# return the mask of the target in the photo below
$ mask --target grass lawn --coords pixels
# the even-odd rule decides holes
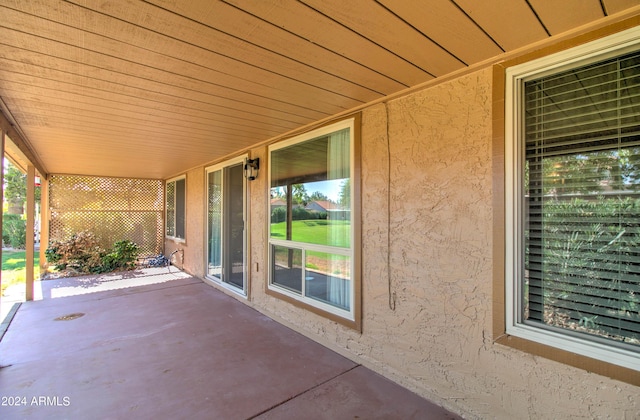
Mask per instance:
[[[350,221],[334,220],[296,220],[292,222],[292,240],[299,242],[348,248],[350,245]],[[286,222],[271,223],[271,238],[286,239]]]
[[[2,279],[1,290],[3,295],[6,288],[16,284],[25,283],[26,275],[26,251],[22,250],[11,251],[3,250],[2,253]],[[40,274],[39,261],[39,253],[36,252],[34,264],[34,276],[37,280]]]

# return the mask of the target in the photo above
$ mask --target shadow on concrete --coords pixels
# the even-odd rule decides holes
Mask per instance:
[[[18,398],[11,406],[0,406],[0,419],[92,418],[289,419],[445,419],[458,417],[360,365],[283,326],[246,305],[193,277],[175,278],[179,273],[152,273],[143,272],[121,277],[118,281],[146,281],[146,284],[22,303],[0,344],[0,395]],[[52,297],[62,290],[81,292],[101,288],[107,281],[102,278],[61,279],[44,287]]]

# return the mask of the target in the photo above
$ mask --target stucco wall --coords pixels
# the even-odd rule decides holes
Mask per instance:
[[[637,418],[640,414],[639,388],[492,343],[492,238],[493,234],[492,185],[492,69],[486,69],[363,111],[362,119],[363,330],[361,334],[263,294],[265,273],[253,273],[252,296],[253,304],[322,342],[338,348],[370,367],[397,380],[417,392],[467,416],[483,418]],[[264,189],[257,188],[253,195],[253,234],[264,239]],[[253,242],[254,261],[264,265],[264,246]]]
[[[362,276],[363,320],[361,333],[294,306],[266,294],[266,230],[268,191],[266,183],[266,146],[251,150],[251,156],[261,158],[262,175],[251,183],[250,297],[246,302],[261,311],[393,379],[420,394],[470,418],[640,418],[639,388],[494,343],[492,335],[493,227],[492,162],[492,72],[488,68],[383,104],[373,105],[362,112]],[[193,274],[202,275],[202,239],[202,227],[188,224],[184,266]],[[195,224],[203,223],[203,177],[200,170],[188,173],[188,219],[200,217]]]

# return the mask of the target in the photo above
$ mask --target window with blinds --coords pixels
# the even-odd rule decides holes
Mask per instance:
[[[185,236],[186,198],[186,181],[184,177],[167,181],[166,186],[165,213],[165,235],[170,238],[183,240]]]
[[[635,351],[640,351],[640,50],[549,75],[524,79],[522,87],[522,146],[521,215],[521,274],[519,315],[521,323]]]

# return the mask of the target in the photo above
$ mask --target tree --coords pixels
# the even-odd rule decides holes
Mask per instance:
[[[342,207],[342,208],[346,209],[350,208],[351,200],[351,194],[350,179],[345,179],[341,184],[340,188],[339,199],[339,203]]]
[[[328,197],[326,195],[319,191],[314,191],[309,197],[309,201],[329,201]]]
[[[4,198],[9,204],[9,213],[14,214],[22,214],[25,201],[26,201],[27,189],[26,182],[27,178],[26,174],[22,173],[19,169],[7,161],[6,171],[4,177]],[[35,200],[40,201],[40,188],[35,188]]]
[[[529,181],[534,183],[530,185],[531,189],[542,188],[540,192],[545,195],[586,194],[597,194],[608,189],[612,191],[619,191],[630,190],[637,191],[640,187],[640,158],[638,158],[638,148],[633,149],[616,149],[584,153],[571,153],[544,158],[542,165],[536,164],[534,160],[527,161],[525,184],[529,188]]]
[[[280,186],[276,187],[272,187],[271,190],[271,198],[275,199],[279,199],[286,200],[286,186]]]
[[[293,201],[297,204],[302,206],[306,206],[309,201],[309,196],[307,192],[304,184],[292,184],[292,191]]]
[[[9,163],[8,164],[4,179],[5,180],[4,197],[9,204],[9,208],[8,213],[13,214],[23,214],[23,205],[26,199],[26,174],[24,174],[17,168]]]

